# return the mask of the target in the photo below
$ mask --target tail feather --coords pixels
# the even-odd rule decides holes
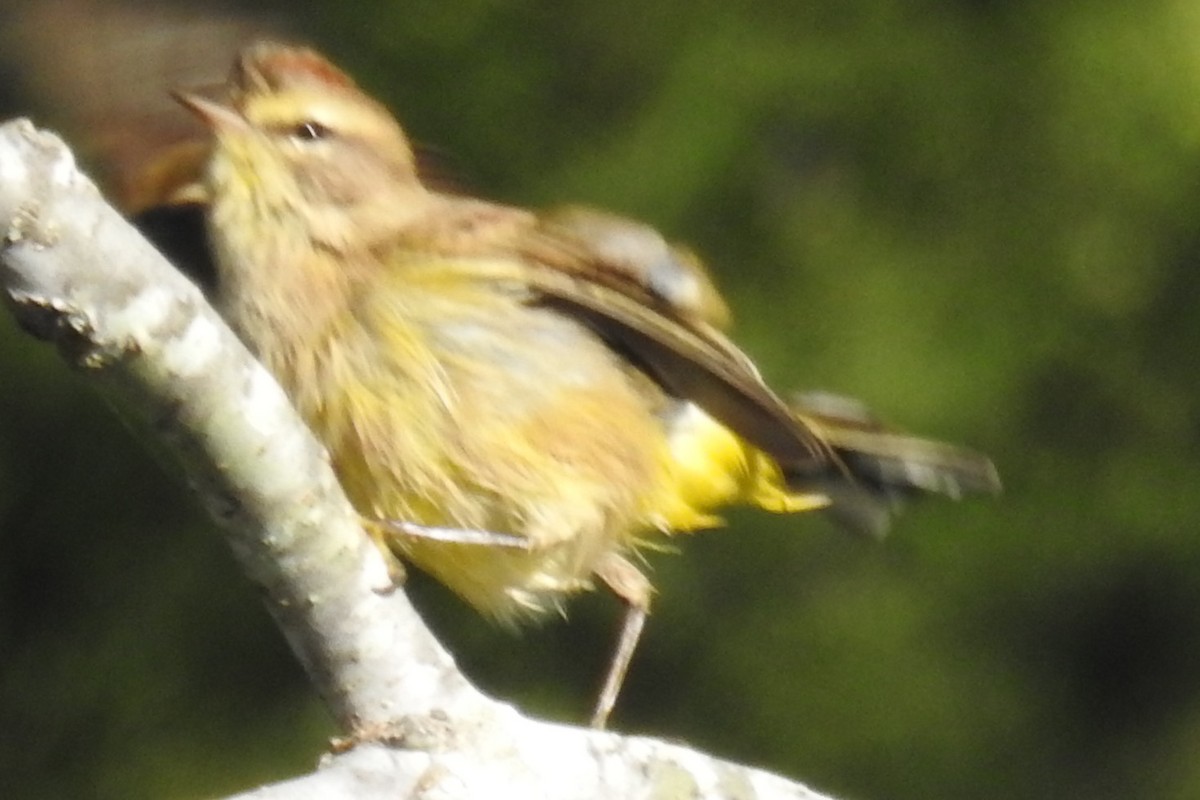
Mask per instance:
[[[993,462],[982,454],[963,448],[888,430],[859,401],[827,393],[809,393],[793,396],[791,405],[798,417],[824,441],[830,450],[832,469],[827,475],[798,477],[798,490],[823,492],[831,501],[826,512],[844,527],[876,537],[886,534],[893,514],[906,498],[927,494],[937,494],[957,499],[969,494],[997,494],[1002,486]]]

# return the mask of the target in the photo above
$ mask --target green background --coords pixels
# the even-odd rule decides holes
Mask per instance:
[[[1200,795],[1200,321],[1200,8],[1190,1],[909,0],[444,2],[377,2],[293,5],[288,22],[394,108],[417,140],[435,145],[462,183],[487,196],[534,207],[575,200],[634,215],[693,245],[708,258],[739,319],[736,335],[776,387],[825,388],[860,397],[897,425],[978,447],[994,456],[1007,486],[1002,498],[913,506],[882,544],[842,536],[821,519],[731,513],[729,528],[680,542],[681,554],[651,556],[658,603],[613,725],[676,740],[784,773],[844,798],[1194,798]],[[0,795],[12,798],[195,798],[231,792],[309,770],[335,730],[215,530],[78,374],[0,314]],[[617,627],[618,604],[599,593],[572,604],[571,618],[513,636],[480,620],[420,578],[412,592],[469,674],[487,689],[543,717],[584,720]],[[55,122],[71,112],[48,101],[31,62],[8,48],[0,64],[0,111]],[[61,34],[82,40],[103,33],[99,24]]]

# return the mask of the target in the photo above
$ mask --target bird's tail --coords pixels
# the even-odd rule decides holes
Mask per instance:
[[[813,393],[794,396],[789,404],[797,420],[825,452],[815,470],[811,462],[795,470],[747,442],[693,404],[680,402],[667,417],[673,478],[651,502],[652,517],[660,530],[689,531],[721,524],[716,512],[730,504],[746,504],[779,514],[821,510],[852,532],[878,537],[886,534],[892,516],[909,497],[934,494],[956,499],[971,494],[996,494],[1001,487],[997,473],[989,458],[964,448],[888,430],[857,401],[834,395]]]
[[[887,532],[891,516],[906,499],[931,493],[957,499],[970,494],[997,494],[1002,486],[996,468],[988,457],[972,450],[887,429],[857,400],[825,393],[807,393],[794,396],[790,403],[798,418],[829,448],[829,468],[821,475],[790,476],[783,468],[784,483],[793,491],[803,494],[824,494],[830,502],[825,511],[846,529],[878,537]]]

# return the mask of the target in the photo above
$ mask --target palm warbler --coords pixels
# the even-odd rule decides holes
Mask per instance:
[[[752,362],[723,335],[727,309],[695,256],[642,224],[580,207],[543,214],[436,191],[421,180],[411,145],[394,117],[322,56],[307,49],[260,42],[241,53],[221,99],[181,92],[176,96],[211,128],[213,139],[200,190],[207,208],[207,231],[218,274],[217,304],[239,334],[277,378],[328,451],[347,493],[383,550],[433,575],[485,615],[507,622],[542,615],[600,579],[628,605],[625,622],[592,722],[602,727],[615,701],[650,605],[651,585],[628,556],[656,536],[713,527],[720,507],[741,502],[779,513],[827,509],[852,526],[880,533],[897,499],[929,491],[952,496],[999,488],[996,473],[986,457],[951,446],[883,430],[857,403],[832,396],[807,396],[784,402],[764,384]]]

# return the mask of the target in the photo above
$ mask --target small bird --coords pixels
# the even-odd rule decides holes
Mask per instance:
[[[764,383],[751,359],[726,338],[729,312],[697,256],[644,224],[580,206],[540,213],[440,191],[422,179],[413,148],[393,115],[320,54],[306,48],[262,41],[241,51],[221,98],[181,91],[175,96],[213,132],[199,186],[188,189],[202,204],[216,279],[215,301],[228,322],[275,376],[330,455],[338,477],[372,537],[396,565],[411,563],[436,578],[489,618],[512,623],[561,610],[565,598],[603,582],[627,605],[626,619],[591,722],[603,728],[616,700],[650,606],[652,585],[634,562],[639,547],[671,534],[718,526],[720,508],[740,503],[782,513],[825,509],[850,527],[879,535],[898,501],[913,494],[994,493],[1000,486],[991,461],[969,450],[886,430],[856,402],[825,394],[783,400]]]

